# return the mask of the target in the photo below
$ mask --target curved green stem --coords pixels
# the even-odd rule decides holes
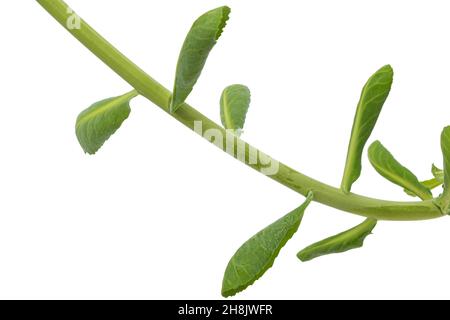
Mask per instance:
[[[202,135],[206,132],[213,130],[216,134],[215,144],[224,146],[230,137],[223,128],[190,106],[185,104],[173,114],[169,113],[171,92],[156,81],[121,53],[93,29],[83,20],[79,19],[79,28],[70,28],[66,22],[74,18],[74,13],[63,0],[36,0],[40,5],[47,11],[78,40],[141,94],[186,126]],[[431,200],[416,202],[397,202],[374,199],[354,194],[345,194],[339,189],[330,186],[306,176],[279,162],[279,170],[270,178],[305,196],[310,190],[314,192],[314,200],[329,206],[352,213],[381,220],[420,220],[437,218],[444,216]],[[250,161],[252,151],[260,152],[239,138],[232,136],[233,148],[226,151],[238,159],[237,146],[245,146],[245,157],[240,160],[256,170],[263,171],[265,166],[259,158],[255,161]],[[201,131],[198,130],[198,123],[201,123]]]

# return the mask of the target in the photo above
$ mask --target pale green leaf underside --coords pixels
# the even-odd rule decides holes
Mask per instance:
[[[246,86],[237,84],[226,87],[223,91],[221,96],[220,105],[221,121],[224,127],[231,130],[235,131],[238,135],[243,128],[245,123],[246,115],[249,108],[251,96],[250,90]]]
[[[353,228],[346,231],[313,244],[307,247],[298,253],[297,256],[301,261],[305,262],[311,260],[320,256],[337,253],[341,253],[350,250],[362,247],[365,239],[372,231],[378,222],[373,219],[366,219],[364,222]]]
[[[369,148],[368,153],[370,162],[377,172],[389,181],[406,189],[418,196],[423,200],[427,200],[432,198],[432,194],[430,190],[424,186],[412,172],[397,161],[393,156],[379,141],[375,141]]]
[[[122,124],[128,117],[131,111],[129,104],[130,100],[138,94],[134,91],[124,95],[99,101],[80,113],[76,121],[76,135],[81,146],[86,153],[91,154],[95,154],[110,137],[113,134],[119,129]]]
[[[226,298],[244,290],[251,285],[263,275],[273,264],[281,249],[294,234],[297,231],[303,217],[304,212],[306,208],[312,200],[313,195],[310,191],[304,203],[299,207],[256,234],[240,247],[231,259],[226,269],[223,280],[222,291],[222,295]]]
[[[438,168],[433,164],[432,166],[432,170],[431,170],[434,177],[428,180],[422,181],[421,182],[425,187],[431,190],[432,190],[442,185],[444,181],[444,175],[443,170],[442,170]],[[417,195],[413,193],[406,189],[404,189],[404,192],[411,196],[415,197]]]
[[[195,85],[203,69],[209,54],[222,33],[228,19],[231,11],[229,7],[223,6],[205,13],[196,20],[187,35],[181,50],[178,61],[172,99],[171,100],[170,111],[174,112],[183,104]]]
[[[444,191],[440,196],[435,202],[444,214],[450,214],[450,126],[443,128],[441,136],[441,147],[443,155],[443,159],[444,167],[443,171],[444,177]]]
[[[391,88],[393,80],[393,71],[390,65],[386,65],[380,69],[373,75],[369,78],[362,91],[355,116],[349,144],[344,173],[341,185],[341,189],[346,193],[350,192],[352,184],[359,178],[361,171],[361,159],[363,150],[366,143],[372,132],[384,104],[387,98]]]

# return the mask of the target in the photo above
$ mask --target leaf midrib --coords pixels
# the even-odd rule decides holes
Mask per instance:
[[[234,124],[232,120],[231,111],[228,104],[228,90],[226,90],[223,96],[223,111],[225,120],[226,128],[227,129],[237,129],[235,128],[234,128]]]
[[[88,112],[84,115],[79,118],[77,122],[77,128],[78,128],[91,120],[96,118],[99,114],[104,113],[104,111],[110,109],[114,108],[116,103],[119,107],[121,106],[125,103],[129,102],[132,98],[136,96],[138,94],[135,92],[131,92],[121,96],[112,99],[102,106],[97,109],[93,110],[92,112]]]

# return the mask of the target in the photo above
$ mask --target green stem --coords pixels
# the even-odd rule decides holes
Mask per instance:
[[[215,144],[222,145],[227,144],[227,134],[223,128],[190,106],[185,104],[173,114],[169,113],[171,92],[156,81],[121,53],[84,21],[80,19],[79,28],[69,28],[67,22],[73,18],[73,12],[63,0],[36,0],[40,5],[47,11],[64,27],[86,47],[141,94],[189,128],[195,131],[195,122],[201,122],[202,127],[201,132],[196,132],[202,135],[211,128],[221,135],[220,140],[216,139]],[[420,220],[437,218],[444,216],[432,200],[417,202],[397,202],[374,199],[351,193],[346,195],[339,189],[330,186],[306,176],[279,162],[279,171],[270,178],[305,196],[310,190],[314,192],[314,200],[337,209],[364,216],[382,220]],[[228,153],[237,158],[236,151],[238,145],[245,146],[245,163],[251,167],[260,171],[265,168],[264,164],[259,160],[254,163],[249,160],[251,150],[259,151],[237,137],[233,137],[234,147]]]
[[[139,92],[136,90],[134,89],[130,91],[131,92],[126,93],[121,97],[125,99],[126,100],[130,100],[138,96],[139,96]]]

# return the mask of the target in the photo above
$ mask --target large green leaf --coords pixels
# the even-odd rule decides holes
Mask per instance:
[[[440,196],[435,202],[441,210],[443,214],[450,214],[450,126],[443,128],[441,136],[441,147],[443,155],[444,169],[443,168],[444,176],[444,191]]]
[[[263,275],[273,264],[281,249],[294,234],[297,231],[303,217],[304,211],[312,200],[313,195],[310,191],[305,202],[299,207],[256,234],[241,246],[230,260],[226,269],[223,280],[222,293],[224,297],[232,296],[244,290],[251,285]]]
[[[431,199],[432,195],[431,191],[423,185],[411,171],[399,163],[393,156],[379,141],[375,141],[369,148],[368,153],[370,162],[377,172],[388,180],[408,190],[424,200]]]
[[[239,135],[244,126],[245,121],[247,112],[250,104],[251,97],[250,90],[246,86],[237,84],[226,87],[223,91],[221,96],[220,105],[221,119],[223,126],[227,129],[233,130],[237,135]]]
[[[371,134],[381,111],[384,103],[387,98],[390,91],[393,80],[393,71],[390,65],[385,65],[369,78],[362,91],[360,99],[357,107],[350,139],[344,173],[341,185],[341,189],[346,193],[350,192],[352,184],[359,178],[361,171],[361,159],[363,150],[366,143]]]
[[[364,241],[367,236],[370,235],[377,223],[377,221],[369,218],[362,223],[355,227],[346,231],[313,244],[307,247],[298,253],[297,256],[301,261],[305,262],[321,256],[335,253],[339,253],[358,248],[363,246]]]
[[[183,104],[195,85],[201,73],[210,52],[221,35],[228,19],[231,11],[229,7],[223,6],[207,12],[198,18],[194,23],[186,37],[180,53],[177,65],[175,82],[173,91],[173,95],[171,100],[170,111],[174,112]]]
[[[108,139],[113,134],[119,129],[122,124],[128,117],[131,111],[129,104],[130,100],[138,95],[136,91],[133,91],[124,95],[99,101],[80,113],[76,121],[76,135],[81,146],[86,153],[95,154]]]

